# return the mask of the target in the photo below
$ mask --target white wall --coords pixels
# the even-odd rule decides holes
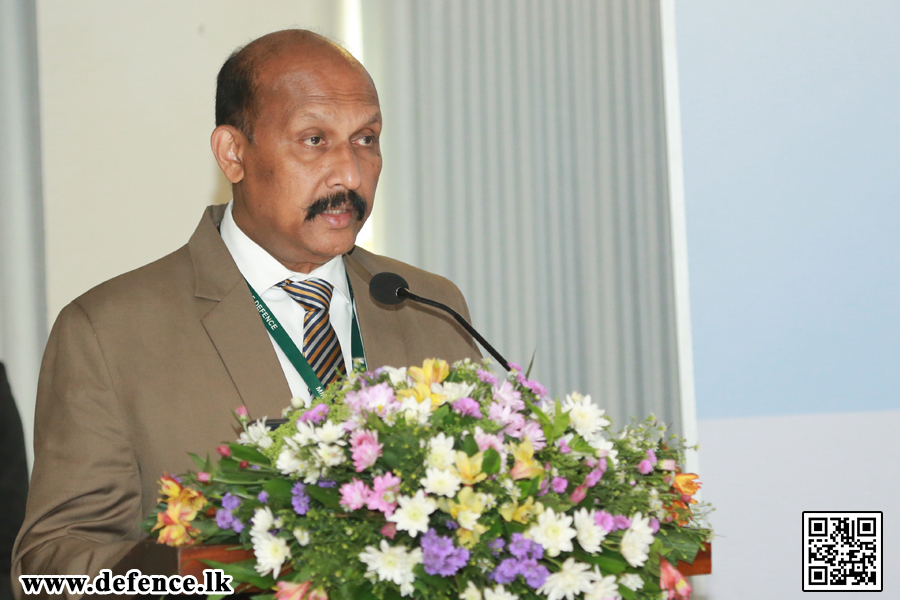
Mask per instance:
[[[680,0],[676,4],[693,332],[703,498],[718,506],[711,519],[719,536],[714,543],[713,576],[696,579],[700,599],[801,598],[801,516],[803,511],[884,511],[885,597],[900,597],[897,580],[898,499],[900,403],[900,235],[900,110],[900,3],[887,0],[729,0]]]

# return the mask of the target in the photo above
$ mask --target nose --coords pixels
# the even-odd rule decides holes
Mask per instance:
[[[326,185],[331,189],[338,191],[341,189],[355,190],[361,185],[361,175],[359,162],[351,143],[343,143],[332,148],[330,154],[329,173],[326,179]]]

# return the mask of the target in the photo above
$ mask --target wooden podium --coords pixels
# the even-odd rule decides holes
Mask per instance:
[[[253,557],[253,552],[235,548],[231,545],[201,545],[178,548],[157,544],[154,540],[148,539],[137,544],[113,569],[113,574],[126,574],[129,569],[138,569],[144,574],[193,576],[202,582],[203,570],[210,568],[200,560],[211,560],[222,563],[239,562]],[[707,544],[706,549],[699,552],[691,565],[680,560],[676,568],[685,576],[703,575],[712,573],[711,556],[711,544]]]

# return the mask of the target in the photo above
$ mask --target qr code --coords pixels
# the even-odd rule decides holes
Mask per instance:
[[[815,512],[803,511],[803,591],[882,591],[882,512]]]

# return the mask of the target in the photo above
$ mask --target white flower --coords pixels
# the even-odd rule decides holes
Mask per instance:
[[[496,495],[485,493],[480,492],[476,494],[476,502],[482,505],[486,511],[496,507],[497,503]]]
[[[286,475],[299,474],[304,472],[306,468],[306,462],[299,458],[289,446],[285,444],[282,448],[276,460],[275,466],[282,474]]]
[[[300,446],[306,446],[317,442],[316,427],[310,422],[300,422],[299,419],[296,425],[297,429],[297,433],[292,436],[291,440],[295,442]]]
[[[346,441],[340,438],[344,437],[345,431],[341,424],[335,424],[329,419],[325,424],[315,429],[315,438],[318,443],[323,444],[329,444],[346,445]]]
[[[400,368],[388,367],[386,366],[382,369],[389,374],[391,384],[395,387],[402,383],[408,384],[409,382],[407,375],[407,371],[406,367]]]
[[[538,521],[528,531],[530,538],[543,546],[549,557],[557,557],[562,551],[569,552],[573,550],[572,538],[576,537],[576,531],[570,527],[573,521],[572,517],[562,513],[558,514],[552,509],[548,509],[538,517]]]
[[[592,590],[584,595],[584,600],[622,600],[618,588],[615,575],[609,575],[604,578],[596,566],[594,572],[596,582]],[[636,575],[635,576],[640,579],[640,576]]]
[[[457,521],[460,527],[473,532],[482,513],[469,510],[462,510],[457,515]]]
[[[652,530],[649,526],[649,518],[643,517],[639,511],[633,516],[631,525],[626,531],[621,542],[620,549],[623,556],[630,565],[634,567],[641,567],[648,560],[649,548],[654,539]]]
[[[311,398],[292,397],[290,401],[291,406],[296,409],[309,407],[311,403]]]
[[[440,469],[450,469],[455,463],[456,454],[453,447],[454,443],[454,438],[441,432],[429,440],[429,445],[430,451],[426,460],[428,466]]]
[[[588,440],[610,425],[610,421],[604,417],[605,411],[594,404],[589,395],[583,396],[576,392],[568,395],[562,405],[562,409],[569,414],[570,424],[581,437]]]
[[[462,398],[469,396],[475,388],[475,384],[460,382],[445,382],[441,384],[437,383],[432,383],[431,388],[432,393],[442,394],[445,398],[445,402],[454,402]]]
[[[574,600],[575,596],[592,590],[595,579],[587,564],[581,563],[570,557],[563,564],[559,572],[549,575],[537,592],[546,594],[549,600],[559,600],[564,597],[568,600]]]
[[[245,431],[241,433],[238,439],[238,443],[245,445],[254,445],[261,449],[268,449],[272,444],[272,440],[268,434],[268,430],[266,426],[266,417],[258,421],[250,424]]]
[[[399,496],[398,501],[399,506],[392,515],[387,517],[388,520],[397,524],[397,529],[405,531],[414,539],[420,531],[423,535],[429,528],[429,515],[436,510],[437,504],[433,499],[426,497],[424,491],[420,490],[413,496]]]
[[[579,509],[574,514],[574,523],[577,534],[577,539],[584,551],[593,554],[602,552],[600,544],[604,539],[607,532],[602,528],[596,525],[594,516],[596,511],[589,511],[586,509]]]
[[[292,533],[300,546],[307,546],[310,542],[310,536],[309,532],[299,527],[294,529]]]
[[[252,541],[259,537],[265,535],[269,535],[268,531],[275,527],[275,521],[273,513],[269,507],[265,506],[257,509],[251,519],[251,525],[250,536]]]
[[[431,398],[427,398],[421,402],[411,397],[405,397],[401,400],[400,407],[400,412],[404,417],[408,425],[415,423],[421,425],[425,425],[428,423],[431,413],[432,402]]]
[[[502,480],[501,484],[505,491],[511,498],[516,499],[520,498],[522,493],[521,489],[511,478],[506,478]]]
[[[482,595],[481,591],[477,588],[471,580],[467,581],[467,587],[459,596],[460,600],[482,600]]]
[[[372,546],[367,546],[363,552],[359,554],[359,560],[367,565],[367,572],[374,572],[380,581],[390,581],[401,587],[401,595],[406,596],[411,595],[414,589],[412,584],[415,579],[413,571],[414,567],[422,562],[423,552],[421,548],[416,548],[410,551],[404,546],[390,547],[386,540],[381,540],[380,545],[380,550]]]
[[[277,577],[281,570],[283,563],[290,558],[291,554],[287,543],[284,539],[276,537],[267,533],[257,535],[253,542],[253,550],[256,557],[257,563],[255,567],[257,572],[261,575],[266,575],[271,573]]]
[[[624,586],[634,591],[642,589],[644,582],[643,578],[639,575],[634,573],[629,573],[619,576],[619,584]]]
[[[504,589],[503,585],[498,585],[493,588],[485,588],[484,593],[484,600],[518,600],[518,596]]]
[[[453,470],[445,470],[429,467],[426,471],[426,477],[420,482],[424,490],[429,494],[442,495],[450,498],[454,498],[462,483],[462,481]]]
[[[319,443],[315,453],[317,457],[321,460],[324,465],[331,467],[342,464],[346,459],[346,455],[343,450],[339,446],[322,443]]]

